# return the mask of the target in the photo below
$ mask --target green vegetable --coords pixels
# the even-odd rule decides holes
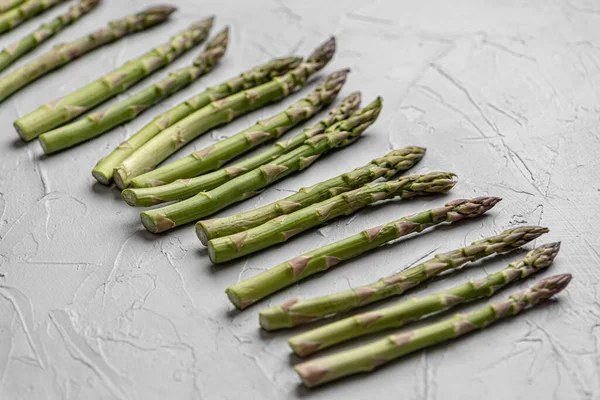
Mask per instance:
[[[29,0],[11,8],[7,11],[0,15],[0,34],[8,31],[20,25],[24,22],[66,0]],[[9,4],[3,7],[9,7],[12,4]],[[13,2],[14,4],[18,2]]]

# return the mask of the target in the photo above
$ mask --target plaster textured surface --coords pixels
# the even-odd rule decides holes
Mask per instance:
[[[519,399],[523,398],[600,399],[600,232],[599,226],[600,172],[600,3],[592,0],[513,0],[507,1],[443,0],[397,1],[177,0],[180,10],[169,23],[110,45],[48,76],[5,101],[0,108],[0,389],[1,399],[275,399],[290,398]],[[452,195],[384,203],[304,234],[285,244],[221,267],[212,266],[191,225],[157,237],[145,232],[139,221],[139,211],[121,201],[118,190],[95,183],[90,172],[96,161],[157,114],[207,86],[275,56],[307,53],[333,33],[338,39],[338,55],[322,74],[346,67],[353,69],[342,95],[361,89],[365,103],[382,94],[386,105],[378,122],[358,144],[324,158],[303,173],[276,184],[259,196],[219,213],[226,215],[269,203],[307,185],[354,168],[394,148],[409,145],[427,146],[427,156],[413,171],[451,170],[460,176]],[[257,311],[296,296],[311,297],[367,283],[419,261],[433,252],[452,249],[520,224],[542,224],[552,229],[538,243],[562,240],[562,250],[553,267],[542,274],[573,272],[575,281],[556,301],[465,339],[411,355],[368,376],[359,376],[312,391],[302,388],[290,365],[299,361],[291,356],[285,340],[298,330],[269,334],[259,331]],[[71,151],[44,158],[38,143],[22,144],[12,128],[12,121],[48,101],[72,91],[167,38],[196,19],[212,14],[217,15],[216,29],[229,23],[232,35],[229,53],[215,71],[135,120]],[[233,310],[223,291],[229,285],[304,252],[378,224],[457,198],[497,194],[505,199],[486,217],[396,243],[275,295],[242,313]],[[105,4],[16,65],[21,65],[55,44],[92,30],[96,25],[156,2],[106,0]],[[230,135],[288,105],[311,89],[307,88],[283,102],[260,110],[203,136],[176,155],[181,156]],[[431,293],[499,269],[519,256],[512,254],[494,258],[413,291],[409,296]],[[63,10],[63,5],[1,37],[1,48]],[[166,75],[163,70],[109,104]],[[191,51],[169,68],[185,66],[198,51]],[[531,280],[513,286],[498,297],[527,286]]]

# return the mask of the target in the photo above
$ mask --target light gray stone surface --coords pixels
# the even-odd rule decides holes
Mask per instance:
[[[595,399],[600,398],[599,195],[600,4],[594,0],[518,1],[434,0],[396,1],[179,0],[180,10],[170,23],[110,45],[35,83],[3,103],[0,109],[0,273],[0,399],[273,399],[290,398],[517,399],[524,398]],[[306,53],[333,33],[338,38],[339,52],[325,72],[348,66],[353,71],[342,94],[361,89],[366,102],[381,94],[386,103],[379,121],[358,144],[322,159],[307,171],[275,185],[261,195],[219,214],[225,215],[263,205],[308,184],[347,171],[394,148],[410,144],[428,146],[427,156],[415,171],[454,170],[461,180],[450,196],[382,204],[303,235],[286,244],[222,267],[213,267],[190,226],[157,237],[142,230],[137,210],[122,203],[117,190],[96,184],[90,173],[95,162],[157,114],[209,85],[274,56]],[[519,224],[540,224],[552,228],[538,243],[562,240],[562,250],[552,269],[544,273],[572,272],[575,280],[557,300],[471,337],[415,354],[374,373],[310,392],[299,386],[286,340],[293,332],[268,334],[258,331],[257,311],[295,296],[310,297],[366,283],[416,262],[433,252],[452,249]],[[46,102],[79,87],[165,39],[193,21],[210,14],[217,15],[216,29],[228,23],[233,31],[229,54],[214,72],[135,121],[68,152],[45,158],[37,143],[22,144],[11,126],[12,121]],[[310,249],[386,221],[456,198],[495,194],[505,199],[486,217],[394,244],[280,293],[242,313],[234,311],[223,293],[226,286]],[[105,0],[105,4],[42,48],[92,30],[94,26],[154,2]],[[306,89],[291,98],[208,133],[177,155],[201,148],[285,107],[310,89]],[[513,254],[495,258],[414,291],[414,295],[429,293],[499,269],[518,256]],[[62,10],[56,9],[0,38],[2,47]],[[198,51],[192,51],[171,67],[185,66]],[[162,71],[118,99],[164,75]],[[519,283],[499,296],[529,285],[531,281]],[[17,65],[42,53],[38,50]]]

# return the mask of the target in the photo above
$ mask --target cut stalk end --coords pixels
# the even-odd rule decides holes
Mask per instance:
[[[152,218],[144,212],[143,211],[140,215],[141,221],[146,230],[147,230],[152,233],[158,233],[159,231],[157,226]]]
[[[108,185],[111,184],[112,180],[112,175],[108,176],[101,171],[94,169],[92,172],[92,176],[100,183],[104,185]]]
[[[125,171],[121,168],[115,168],[113,172],[113,179],[118,188],[122,190],[127,188],[129,185],[129,181],[127,180]]]
[[[196,225],[196,234],[199,239],[204,246],[207,246],[210,240],[210,239],[205,228],[200,221]]]
[[[231,288],[227,288],[226,291],[227,296],[230,301],[238,310],[242,310],[247,307],[243,307],[238,296],[237,295]]]
[[[22,126],[20,125],[19,120],[18,120],[13,123],[13,125],[14,127],[21,139],[25,141],[30,141],[34,139],[36,137],[31,137],[25,133]]]
[[[134,191],[130,189],[126,189],[121,192],[121,196],[126,203],[131,206],[136,206],[137,204],[137,197]]]
[[[215,250],[213,245],[209,240],[208,245],[208,249],[209,257],[212,263],[215,264],[217,263],[216,258]]]

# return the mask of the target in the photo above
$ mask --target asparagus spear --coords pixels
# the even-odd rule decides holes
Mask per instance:
[[[122,193],[122,197],[129,205],[148,206],[170,201],[188,198],[200,192],[213,189],[241,175],[273,160],[281,155],[298,147],[311,137],[323,133],[326,128],[348,117],[358,106],[360,102],[360,93],[355,92],[342,101],[341,106],[331,110],[328,116],[313,127],[307,128],[294,137],[277,143],[267,150],[255,156],[234,165],[197,177],[189,179],[181,179],[165,185],[147,188],[133,188],[125,189]]]
[[[299,364],[294,367],[306,387],[312,387],[353,374],[370,371],[404,355],[461,336],[477,329],[482,329],[502,318],[518,314],[523,310],[534,306],[562,291],[569,283],[572,277],[570,273],[552,276],[538,282],[528,289],[512,295],[508,299],[486,306],[467,314],[458,314],[451,318],[413,331],[391,335],[381,340],[330,356]]]
[[[141,31],[160,23],[164,22],[175,9],[174,7],[162,6],[149,8],[137,14],[126,17],[120,20],[110,22],[108,26],[74,41],[57,45],[40,57],[19,68],[0,79],[0,102],[15,92],[26,86],[40,77],[66,64],[99,47],[112,42],[129,34]],[[27,135],[26,140],[32,140],[36,135]]]
[[[25,2],[27,0],[4,0],[0,1],[0,13],[5,13],[5,12],[18,6]]]
[[[283,112],[257,123],[249,128],[179,160],[165,166],[141,175],[131,180],[131,184],[136,187],[149,187],[163,185],[179,178],[191,178],[215,170],[225,163],[238,156],[269,140],[278,138],[292,127],[316,114],[325,106],[330,104],[340,91],[347,78],[348,70],[341,70],[327,76],[314,92],[310,93],[307,97],[292,105]]]
[[[394,306],[352,316],[307,332],[291,338],[289,343],[295,353],[300,356],[305,356],[351,339],[386,329],[401,327],[408,322],[416,320],[433,313],[444,311],[457,305],[484,297],[490,297],[498,290],[516,280],[525,278],[550,266],[559,251],[560,243],[551,243],[537,248],[528,253],[525,258],[510,264],[508,268],[489,275],[481,280],[471,281],[448,290],[418,299],[412,299]],[[484,257],[494,251],[483,252],[477,251],[475,247],[481,245],[473,245],[469,247],[476,252],[473,256],[468,247],[459,252],[454,252],[453,262],[458,262],[459,265]],[[501,251],[509,251],[528,241],[525,235],[524,238],[511,243],[498,243]],[[537,237],[547,229],[539,227],[524,227],[533,229],[531,236]],[[389,295],[400,294],[400,290]],[[494,244],[484,246],[489,248]]]
[[[9,31],[42,12],[62,2],[67,0],[28,0],[0,15],[0,34]]]
[[[286,241],[297,234],[337,217],[344,215],[349,215],[372,203],[397,197],[408,199],[415,197],[447,192],[455,186],[454,173],[440,172],[435,172],[424,175],[414,175],[401,177],[397,180],[365,185],[361,188],[339,195],[291,213],[276,218],[264,224],[236,234],[210,240],[208,247],[210,257],[213,263],[219,263],[229,261]]]
[[[8,46],[0,52],[0,71],[2,71],[22,56],[29,52],[61,31],[65,28],[70,25],[95,8],[102,0],[82,0],[74,5],[64,14],[57,17],[48,23],[44,23],[36,30],[22,39]],[[0,4],[0,13],[2,8],[2,4]]]
[[[46,132],[75,118],[93,107],[126,90],[132,85],[172,62],[181,55],[206,39],[213,23],[212,17],[193,25],[172,38],[166,43],[155,48],[143,55],[127,62],[119,68],[99,79],[63,97],[45,105],[15,121],[14,126],[23,139],[30,140],[42,133]]]
[[[424,148],[413,146],[410,146],[390,152],[383,157],[375,159],[364,166],[309,187],[300,189],[297,193],[275,202],[253,210],[226,217],[201,221],[197,222],[197,232],[202,244],[207,245],[209,240],[216,238],[230,235],[250,229],[282,215],[291,213],[315,203],[320,202],[337,195],[360,187],[381,177],[390,177],[401,171],[408,170],[421,160],[425,152]]]
[[[213,69],[216,64],[226,52],[228,37],[228,29],[226,28],[207,44],[206,50],[195,59],[191,66],[174,71],[166,78],[138,92],[126,100],[107,109],[89,114],[83,119],[52,130],[40,135],[39,139],[45,153],[50,154],[67,148],[100,135],[116,126],[136,118],[144,111],[165,98],[177,92]]]
[[[322,247],[287,261],[261,273],[227,288],[226,292],[231,302],[239,309],[244,309],[257,301],[310,276],[330,268],[342,262],[374,249],[385,243],[445,222],[452,223],[467,218],[475,218],[486,212],[502,199],[495,197],[481,197],[469,200],[461,199],[447,203],[444,207],[431,209],[376,227],[371,228],[339,241]]]
[[[142,224],[151,232],[162,232],[214,213],[234,203],[242,201],[259,193],[262,189],[276,181],[281,179],[293,172],[303,170],[312,164],[320,155],[329,151],[334,148],[344,147],[355,142],[360,136],[378,117],[381,107],[380,98],[365,108],[354,113],[349,119],[341,121],[327,129],[326,133],[314,136],[306,141],[305,144],[273,161],[234,179],[208,192],[202,192],[193,197],[171,205],[141,213]]]
[[[233,78],[207,89],[155,118],[138,132],[120,145],[104,159],[100,160],[92,172],[95,179],[101,183],[108,184],[112,181],[114,169],[118,168],[123,161],[158,133],[212,102],[229,96],[240,91],[265,83],[275,77],[286,73],[299,65],[302,59],[298,57],[287,57],[274,59],[265,64],[253,68]]]
[[[212,103],[197,111],[155,136],[128,157],[116,170],[113,178],[118,187],[122,189],[128,186],[133,178],[152,169],[184,145],[209,130],[219,125],[227,123],[239,116],[287,96],[295,89],[305,85],[308,77],[320,70],[331,60],[335,50],[335,40],[332,38],[321,46],[304,62],[294,69],[282,76],[254,88],[243,91]],[[148,179],[169,182],[159,175],[146,175]],[[195,176],[171,176],[172,180],[179,178]]]

